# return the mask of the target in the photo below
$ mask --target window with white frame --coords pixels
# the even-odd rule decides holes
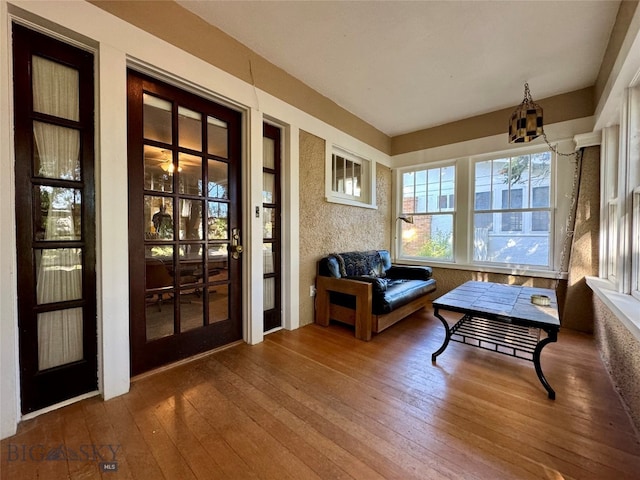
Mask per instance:
[[[607,270],[607,278],[615,284],[617,271],[617,264],[618,238],[618,199],[614,198],[608,201],[606,217],[606,229],[607,227],[606,238],[607,251],[608,253],[606,266]]]
[[[328,179],[327,186],[327,200],[329,201],[354,205],[371,206],[373,195],[373,180],[372,163],[371,161],[340,148],[334,146],[332,152],[330,166],[327,170]]]
[[[632,271],[631,294],[640,301],[640,186],[637,186],[633,192],[632,211],[632,222],[633,226],[632,231],[632,239],[631,243],[632,247]]]
[[[453,261],[453,237],[455,214],[455,165],[448,165],[434,168],[420,168],[403,172],[401,180],[402,197],[401,214],[406,218],[410,218],[414,223],[399,222],[399,229],[401,238],[400,247],[400,256],[407,257],[419,257],[444,261]]]
[[[548,151],[476,161],[473,167],[474,202],[473,209],[473,262],[478,263],[525,266],[551,267],[551,245],[553,240],[552,223],[551,192],[553,165],[553,155]]]
[[[604,127],[602,133],[601,163],[600,248],[599,281],[587,278],[587,283],[631,332],[640,340],[640,318],[638,314],[640,302],[640,84],[626,89],[621,99],[619,116],[621,124]]]

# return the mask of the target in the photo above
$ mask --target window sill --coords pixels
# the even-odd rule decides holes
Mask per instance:
[[[336,196],[326,196],[325,198],[327,202],[340,204],[358,207],[372,209],[377,209],[377,205],[369,203],[361,202],[356,200],[338,197]]]
[[[612,283],[606,279],[588,276],[586,279],[587,284],[598,297],[633,335],[640,342],[640,301],[632,296],[615,291]]]

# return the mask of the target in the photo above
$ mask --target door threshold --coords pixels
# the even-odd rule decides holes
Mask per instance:
[[[63,401],[24,415],[22,415],[21,420],[22,421],[30,420],[44,414],[67,406],[86,399],[91,398],[100,394],[99,390],[95,390]]]
[[[235,346],[244,343],[244,340],[237,340],[237,341],[189,357],[151,370],[134,376],[130,378],[130,383],[134,383],[138,381],[154,375],[195,361],[221,351]]]

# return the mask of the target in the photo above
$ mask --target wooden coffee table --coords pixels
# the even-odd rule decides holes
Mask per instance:
[[[549,343],[557,341],[557,335],[560,328],[556,295],[554,290],[521,286],[506,285],[488,282],[469,281],[433,301],[434,314],[445,326],[445,338],[441,347],[432,354],[432,363],[446,348],[451,340],[515,357],[532,361],[539,380],[547,391],[549,399],[555,399],[555,392],[549,384],[542,371],[540,360],[541,350]],[[462,313],[463,317],[451,327],[440,314],[440,310]],[[549,305],[537,305],[532,302],[532,295],[547,297]],[[542,339],[541,331],[547,333]]]

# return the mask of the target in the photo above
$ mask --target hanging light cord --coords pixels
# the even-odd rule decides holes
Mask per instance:
[[[549,141],[543,126],[542,135],[544,140],[548,146],[550,150],[554,152],[557,155],[565,157],[577,157],[577,152],[564,153],[557,150],[557,147],[553,146]]]

